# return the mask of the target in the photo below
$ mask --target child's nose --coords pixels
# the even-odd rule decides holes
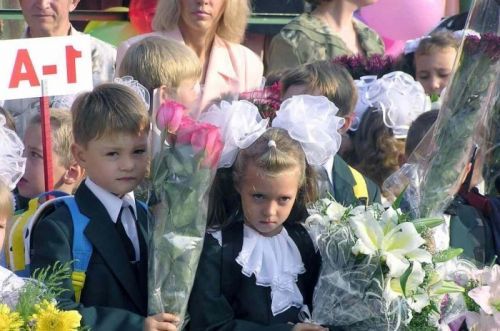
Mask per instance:
[[[265,206],[263,210],[264,216],[269,217],[269,216],[273,216],[276,214],[277,206],[276,202],[272,201],[269,201]]]
[[[120,161],[120,169],[126,171],[128,170],[132,170],[134,167],[134,161],[132,158],[128,157],[123,157]]]

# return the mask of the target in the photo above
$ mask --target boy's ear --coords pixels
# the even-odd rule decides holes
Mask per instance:
[[[352,113],[348,115],[344,117],[343,117],[345,121],[343,126],[338,130],[340,134],[342,134],[346,133],[351,126],[353,121],[354,115],[354,113]]]
[[[84,147],[76,143],[73,143],[71,146],[71,151],[74,158],[77,164],[84,169],[85,168],[86,160],[86,155],[85,151],[86,151]]]
[[[75,161],[67,168],[63,178],[65,184],[70,185],[72,185],[80,182],[83,178],[85,173],[83,168]]]
[[[167,86],[163,85],[158,88],[158,93],[160,104],[161,104],[165,101],[171,98],[170,92],[171,92],[169,88]]]

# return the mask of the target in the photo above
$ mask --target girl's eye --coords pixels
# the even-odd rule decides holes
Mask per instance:
[[[449,74],[447,73],[445,74],[440,74],[439,77],[441,78],[445,78],[449,76]]]
[[[145,153],[147,151],[144,149],[138,149],[134,151],[134,154],[138,154],[141,155]]]
[[[30,157],[35,158],[43,159],[43,157],[40,153],[33,151],[30,152]]]
[[[256,200],[261,200],[265,197],[261,194],[253,194],[252,197]]]
[[[113,157],[118,155],[118,153],[116,152],[110,152],[106,153],[106,157],[107,156]]]
[[[282,203],[290,201],[292,199],[289,197],[280,197],[280,202],[282,202]]]

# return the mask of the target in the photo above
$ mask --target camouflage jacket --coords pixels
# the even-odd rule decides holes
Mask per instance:
[[[340,37],[332,32],[329,27],[320,20],[308,13],[304,13],[291,21],[273,38],[267,56],[267,72],[288,68],[292,68],[298,65],[312,61],[329,59],[344,55],[354,55],[351,51]],[[354,18],[353,23],[363,51],[365,56],[384,53],[384,44],[376,32],[360,21]]]

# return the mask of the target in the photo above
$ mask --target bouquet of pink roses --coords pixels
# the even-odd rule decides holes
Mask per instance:
[[[209,189],[215,174],[216,168],[223,146],[218,128],[207,123],[201,123],[194,120],[187,114],[187,110],[181,105],[172,101],[167,101],[160,106],[156,116],[156,125],[162,132],[162,146],[153,158],[151,167],[152,195],[156,201],[152,209],[155,217],[155,226],[150,240],[149,287],[149,312],[154,313],[166,311],[178,314],[182,325],[203,244],[205,231]]]

